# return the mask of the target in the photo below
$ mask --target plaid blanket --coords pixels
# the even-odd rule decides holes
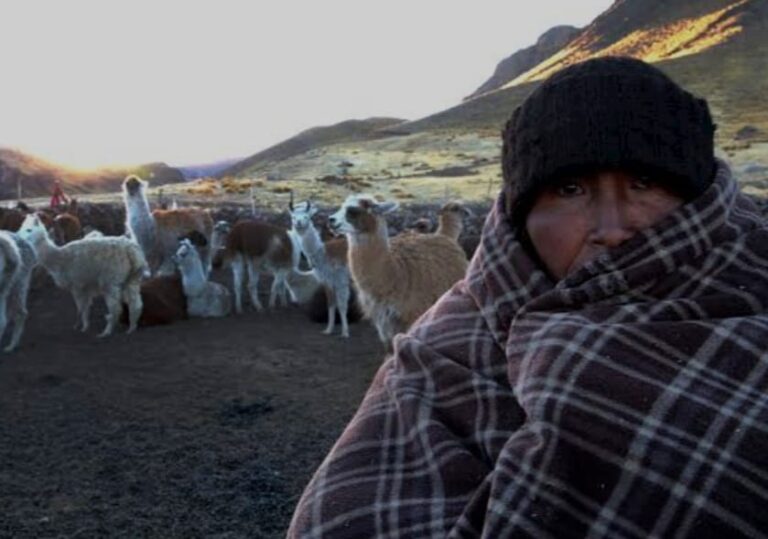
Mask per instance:
[[[768,535],[768,338],[768,228],[721,161],[715,182],[701,197],[562,280],[554,284],[527,255],[503,211],[503,195],[487,217],[481,245],[466,275],[407,334],[396,337],[395,353],[381,367],[356,414],[314,476],[296,510],[288,537],[378,538],[389,537],[632,537],[760,537]]]

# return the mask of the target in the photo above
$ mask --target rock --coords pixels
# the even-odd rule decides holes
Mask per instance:
[[[749,125],[744,126],[735,133],[734,139],[739,141],[746,140],[751,140],[760,136],[763,134],[761,130],[755,126]]]

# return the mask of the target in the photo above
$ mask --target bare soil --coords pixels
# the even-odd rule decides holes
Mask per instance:
[[[0,356],[0,537],[27,538],[82,537],[225,537],[283,537],[298,495],[355,410],[383,357],[374,329],[365,322],[351,326],[352,339],[321,335],[323,326],[311,323],[301,309],[293,306],[264,314],[254,312],[222,319],[195,319],[169,326],[144,328],[132,335],[118,334],[101,340],[95,336],[103,327],[103,307],[94,310],[89,334],[74,332],[75,307],[68,294],[55,288],[47,276],[38,275],[29,299],[30,315],[20,351]]]

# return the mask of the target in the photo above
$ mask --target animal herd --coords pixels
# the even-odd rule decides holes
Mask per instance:
[[[468,210],[456,202],[448,203],[439,211],[437,231],[429,232],[430,222],[420,218],[415,229],[390,237],[386,216],[399,209],[396,202],[382,202],[370,195],[351,195],[328,219],[330,238],[313,223],[319,209],[309,200],[295,205],[292,192],[289,207],[291,228],[284,228],[254,219],[214,223],[210,211],[194,208],[151,209],[147,197],[147,182],[131,174],[122,184],[126,216],[124,236],[110,236],[82,229],[75,208],[56,216],[26,208],[0,211],[0,247],[0,339],[4,336],[9,322],[12,328],[5,352],[18,347],[27,317],[27,297],[34,268],[40,265],[59,287],[71,293],[79,314],[74,329],[88,331],[91,304],[102,297],[107,307],[106,322],[100,336],[110,335],[121,320],[127,324],[129,333],[141,325],[165,324],[189,317],[221,317],[244,312],[243,288],[254,309],[265,310],[258,293],[261,274],[270,274],[272,281],[267,308],[306,302],[322,288],[327,304],[326,334],[333,334],[338,313],[342,337],[350,337],[349,314],[355,296],[364,315],[373,323],[383,344],[389,349],[394,335],[405,330],[464,275],[469,261],[459,242]],[[232,289],[209,279],[214,265],[228,268],[232,276]]]

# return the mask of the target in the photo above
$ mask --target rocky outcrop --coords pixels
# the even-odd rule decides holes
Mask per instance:
[[[581,30],[572,26],[556,26],[542,34],[534,45],[518,51],[503,60],[498,64],[492,77],[482,84],[478,89],[465,99],[470,99],[490,91],[500,88],[505,84],[539,64],[557,52],[570,42]]]

